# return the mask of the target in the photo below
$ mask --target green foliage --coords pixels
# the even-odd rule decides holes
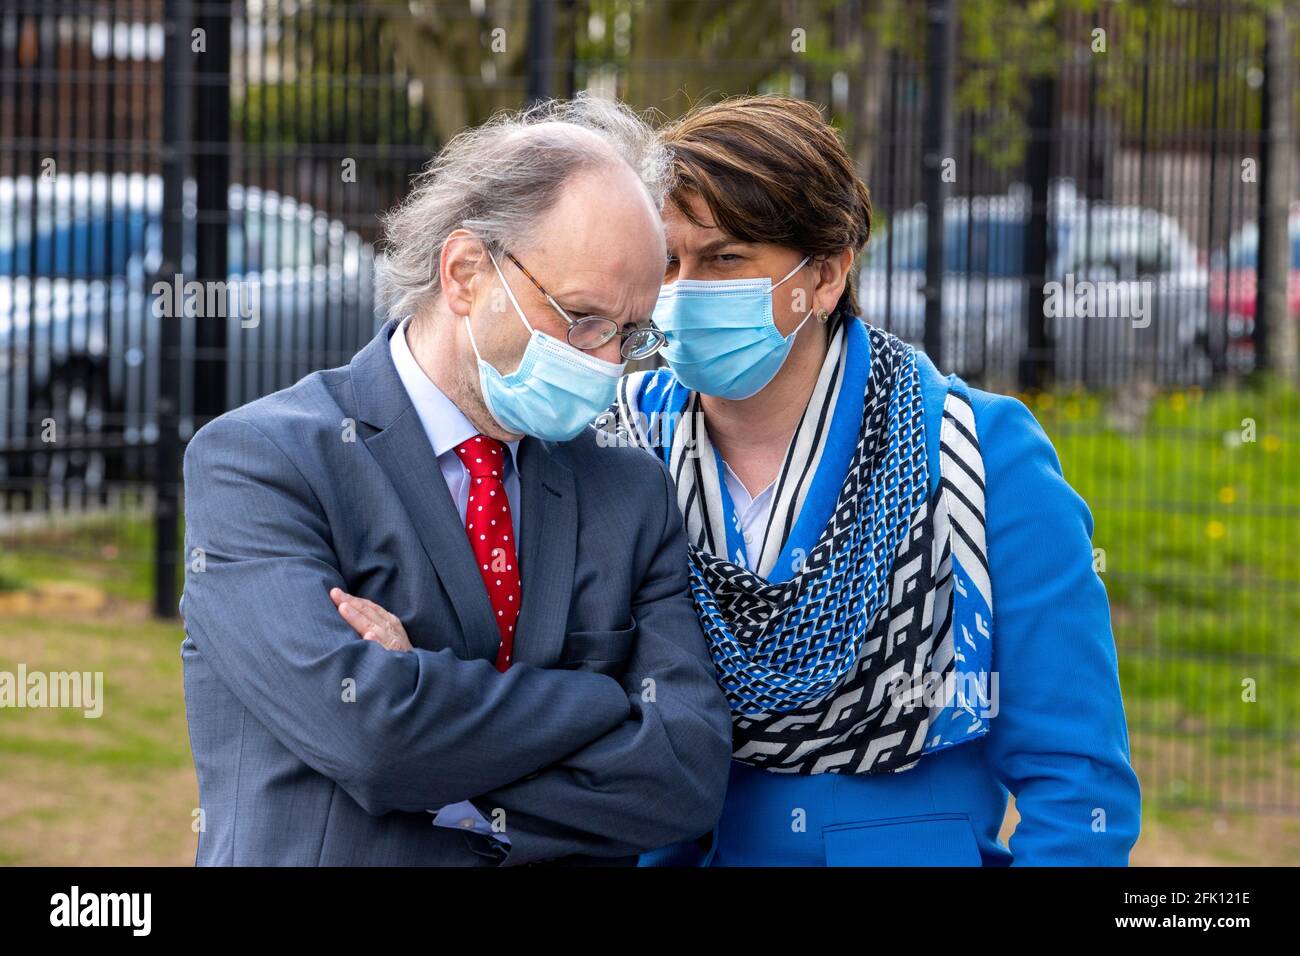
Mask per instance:
[[[6,558],[0,560],[0,593],[20,591],[26,588],[27,584],[25,580],[18,572],[12,559]]]
[[[108,516],[83,518],[71,527],[53,527],[46,531],[25,533],[20,537],[0,540],[6,558],[0,564],[0,591],[6,590],[1,582],[8,577],[18,590],[45,581],[65,581],[94,586],[113,598],[144,602],[150,600],[153,583],[153,530],[149,519],[135,515]]]
[[[244,96],[232,102],[232,126],[239,130],[243,142],[268,147],[258,155],[297,157],[303,144],[361,144],[372,146],[423,144],[434,146],[431,127],[425,122],[422,104],[413,100],[405,86],[395,90],[374,85],[350,87],[346,79],[317,74],[298,82],[261,83],[248,85]]]
[[[698,103],[746,92],[797,92],[831,109],[833,120],[864,160],[881,132],[893,52],[898,54],[908,98],[921,95],[927,22],[922,0],[805,0],[792,4],[767,0],[589,0],[555,6],[550,84],[557,95],[567,92],[570,65],[575,89],[593,88],[673,118]],[[1233,123],[1248,131],[1259,127],[1258,97],[1242,96],[1240,84],[1263,64],[1264,13],[1282,0],[1180,3],[1163,0],[985,0],[956,4],[959,19],[954,67],[956,123],[975,119],[976,152],[997,168],[1020,164],[1028,138],[1024,118],[1034,81],[1044,79],[1089,86],[1106,123],[1157,138],[1212,128],[1230,108]],[[285,31],[273,54],[296,65],[292,75],[275,81],[251,75],[244,100],[235,108],[247,142],[319,143],[403,141],[406,130],[433,129],[433,144],[523,101],[528,5],[520,0],[380,0],[392,10],[388,17],[347,18],[342,0],[322,0],[302,31]],[[1105,52],[1093,50],[1092,30],[1105,29]],[[844,99],[832,95],[832,78],[848,82]],[[1158,94],[1159,110],[1144,107],[1144,90]],[[400,81],[395,90],[386,78],[395,72]]]

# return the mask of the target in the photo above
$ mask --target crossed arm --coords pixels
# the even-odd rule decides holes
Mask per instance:
[[[499,847],[507,866],[575,854],[603,857],[632,855],[706,833],[720,816],[730,758],[730,715],[716,682],[687,589],[682,526],[665,476],[665,521],[656,552],[631,610],[638,629],[636,648],[621,682],[632,712],[620,726],[540,772],[480,794],[471,802],[488,817],[504,819],[510,846]],[[332,596],[340,612],[361,637],[400,652],[411,646],[401,622],[380,606],[342,593]]]
[[[488,660],[460,660],[450,650],[392,653],[374,641],[360,640],[327,599],[330,589],[345,588],[323,509],[306,479],[273,441],[251,422],[227,416],[205,427],[191,443],[185,457],[187,554],[202,548],[204,570],[189,570],[182,606],[188,634],[221,679],[262,724],[309,766],[336,782],[369,813],[418,812],[485,795],[487,807],[505,809],[511,839],[510,864],[579,853],[619,856],[707,829],[719,811],[727,766],[729,725],[685,591],[684,569],[662,547],[633,610],[641,630],[634,667],[658,685],[658,705],[642,704],[638,695],[605,674],[516,664],[502,674]]]

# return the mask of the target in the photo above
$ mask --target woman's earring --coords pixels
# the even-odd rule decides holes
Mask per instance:
[[[824,325],[828,320],[829,314],[827,310],[823,308],[819,310],[818,315],[818,321]]]

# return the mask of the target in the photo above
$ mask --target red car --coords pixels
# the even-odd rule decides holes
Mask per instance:
[[[1210,276],[1209,309],[1211,320],[1226,317],[1228,354],[1230,367],[1246,369],[1253,367],[1254,347],[1253,339],[1257,292],[1258,226],[1257,222],[1247,222],[1229,238],[1226,270],[1224,266],[1222,253],[1218,254]],[[1291,318],[1300,322],[1300,202],[1292,206],[1288,223],[1290,254],[1287,299]]]

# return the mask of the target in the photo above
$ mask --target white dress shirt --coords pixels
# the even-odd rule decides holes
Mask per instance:
[[[407,343],[405,331],[411,319],[407,316],[390,337],[390,351],[399,376],[411,400],[435,454],[442,474],[463,523],[466,517],[469,488],[469,472],[454,451],[455,447],[480,434],[464,414],[429,378],[418,364]],[[503,479],[510,507],[515,541],[519,542],[520,516],[520,486],[517,465],[518,441],[506,443],[510,450]]]
[[[731,497],[744,542],[747,562],[751,571],[755,570],[760,559],[764,533],[769,519],[776,482],[772,482],[753,499],[743,483],[723,459],[725,485]]]
[[[410,320],[409,315],[390,336],[390,352],[400,378],[409,396],[435,454],[441,472],[464,525],[468,503],[470,473],[453,450],[479,433],[460,409],[429,379],[412,354],[404,332]],[[511,842],[505,833],[496,833],[478,810],[468,800],[442,807],[434,816],[434,825],[469,830],[498,840],[507,845]],[[509,448],[503,479],[511,513],[515,541],[519,543],[520,513],[520,484],[516,459],[518,446],[518,441],[507,443]]]

